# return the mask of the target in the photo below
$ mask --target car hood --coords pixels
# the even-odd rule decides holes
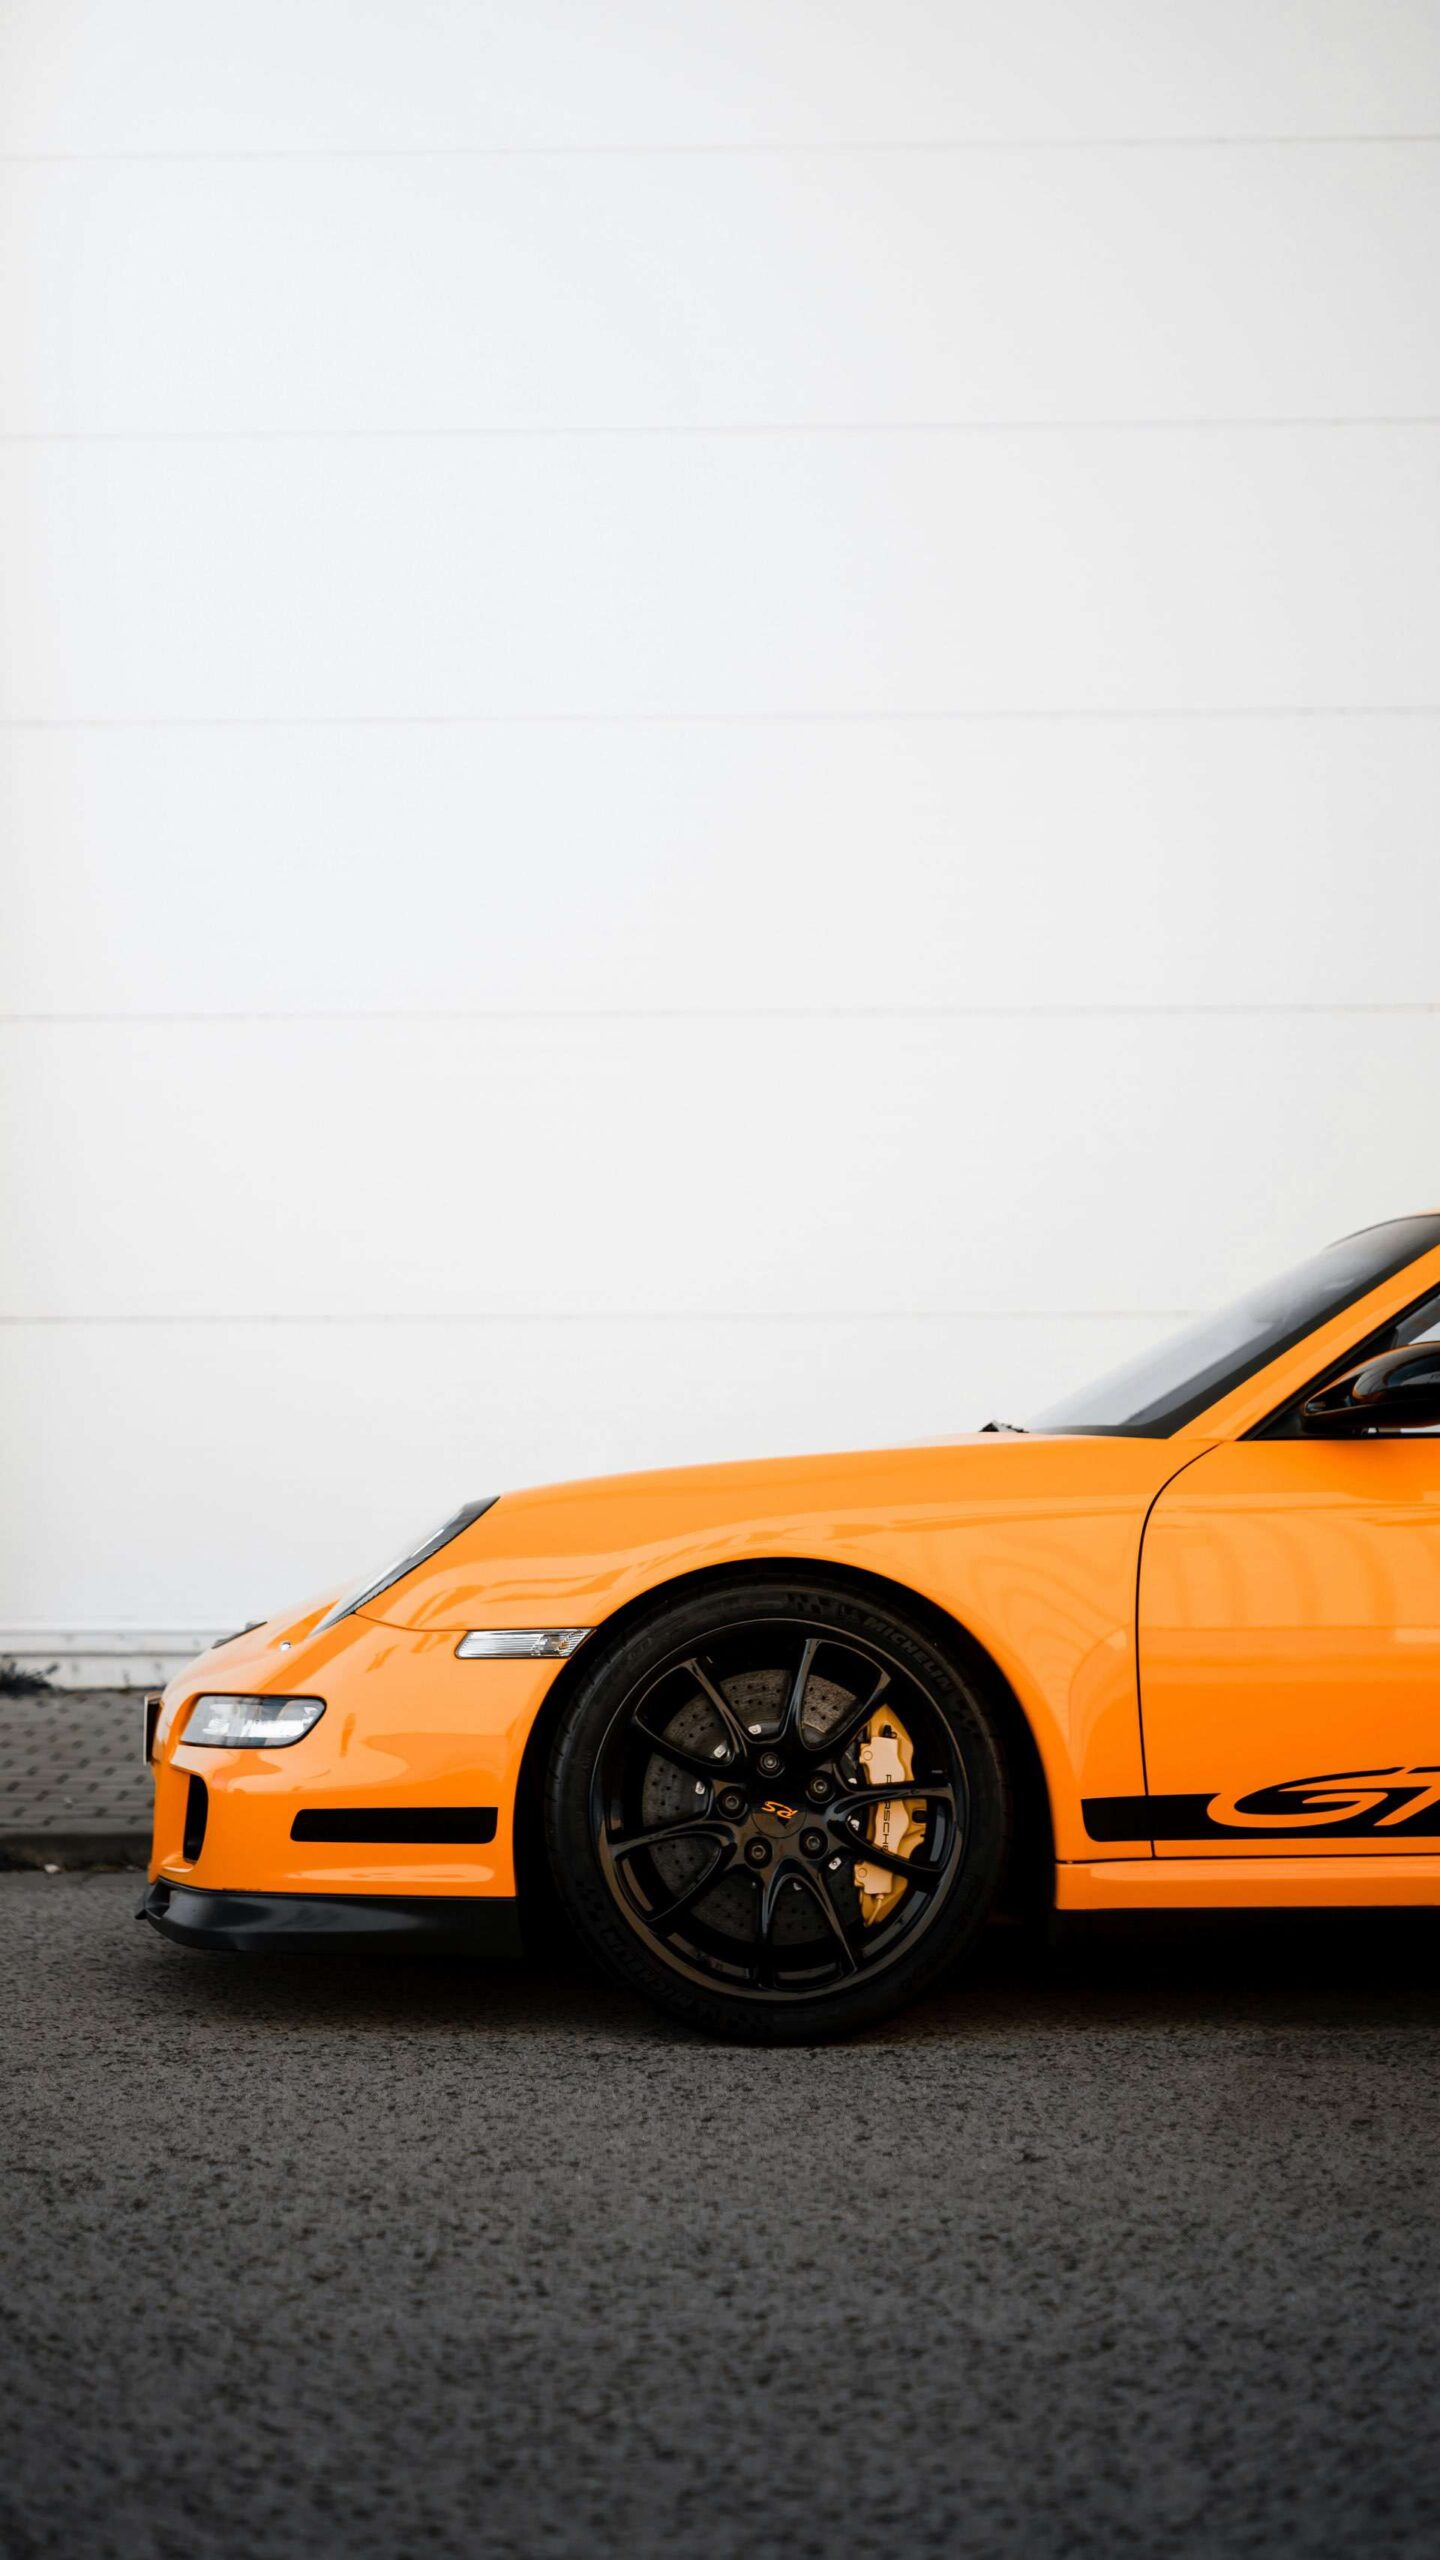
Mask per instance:
[[[739,1462],[583,1480],[508,1493],[446,1548],[356,1613],[370,1620],[416,1630],[598,1624],[625,1603],[682,1574],[777,1560],[846,1565],[894,1577],[897,1552],[921,1559],[931,1540],[1045,1509],[1134,1504],[1149,1497],[1197,1448],[1151,1440],[981,1433],[913,1447]]]

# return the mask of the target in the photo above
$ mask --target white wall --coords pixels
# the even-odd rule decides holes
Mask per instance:
[[[323,0],[7,0],[0,65],[0,627],[5,1183],[0,1342],[7,1451],[0,1646],[155,1652],[343,1575],[475,1491],[609,1466],[940,1433],[1031,1407],[1252,1276],[1363,1220],[1436,1202],[1440,793],[1440,10],[1429,0]]]

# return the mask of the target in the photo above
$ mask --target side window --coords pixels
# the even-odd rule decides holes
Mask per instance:
[[[1440,1291],[1436,1293],[1418,1308],[1402,1318],[1389,1329],[1389,1336],[1381,1348],[1396,1348],[1440,1338]]]
[[[1251,1436],[1259,1438],[1300,1438],[1298,1414],[1305,1400],[1332,1379],[1357,1366],[1364,1359],[1376,1357],[1389,1350],[1440,1339],[1440,1291],[1435,1291],[1413,1308],[1349,1349],[1344,1355],[1307,1383],[1297,1397]]]

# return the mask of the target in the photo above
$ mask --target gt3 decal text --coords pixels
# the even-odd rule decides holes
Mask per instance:
[[[1086,1798],[1083,1803],[1084,1826],[1091,1839],[1100,1843],[1145,1838],[1169,1842],[1218,1837],[1352,1836],[1402,1833],[1423,1838],[1440,1837],[1440,1766],[1399,1766],[1324,1774],[1274,1783],[1239,1796],[1193,1793]]]

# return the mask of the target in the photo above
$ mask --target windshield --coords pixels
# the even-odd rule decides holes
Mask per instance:
[[[1025,1427],[1036,1432],[1169,1436],[1313,1329],[1440,1242],[1440,1214],[1386,1222],[1347,1237],[1218,1313],[1194,1320],[1176,1335],[1087,1388],[1050,1407]]]

